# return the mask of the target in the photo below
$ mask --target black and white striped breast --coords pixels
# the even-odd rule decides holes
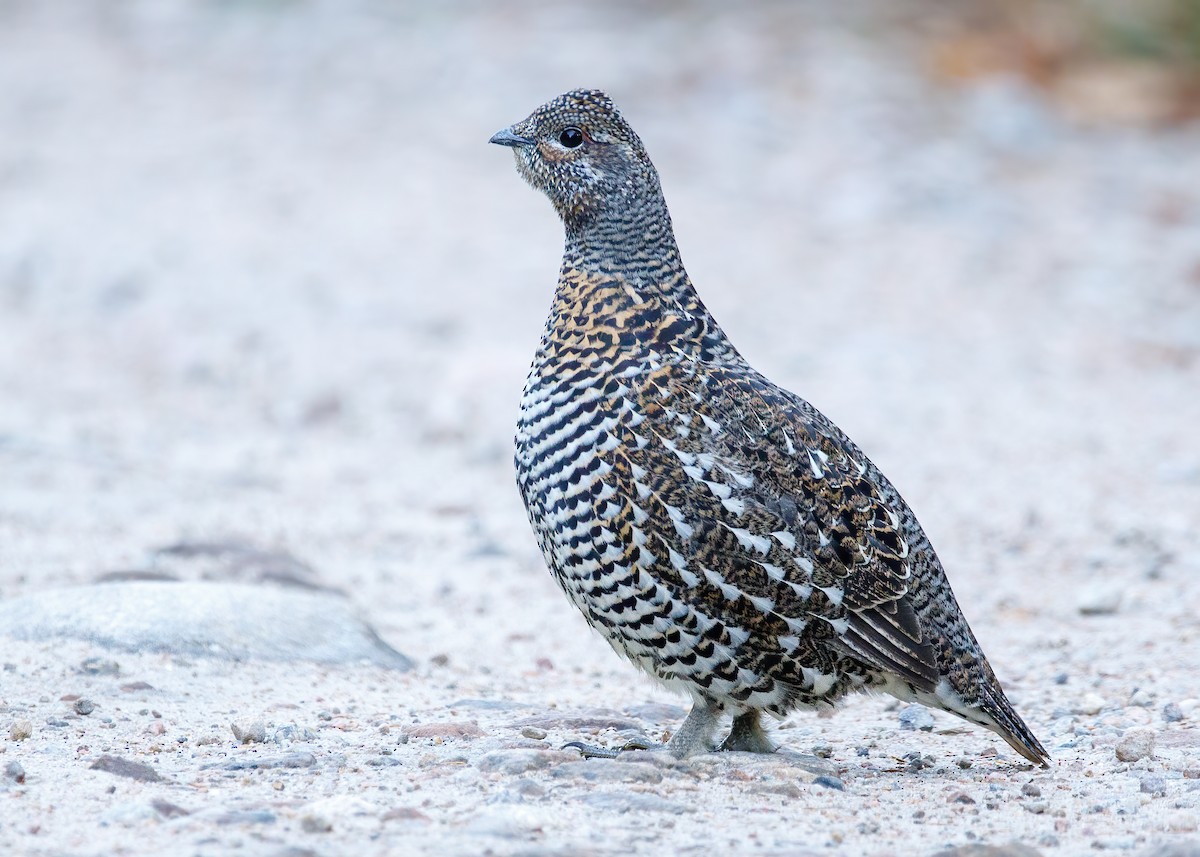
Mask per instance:
[[[728,429],[706,409],[705,391],[710,382],[703,365],[651,350],[592,354],[578,347],[566,358],[545,343],[531,370],[522,399],[516,454],[518,480],[534,530],[549,567],[568,596],[617,651],[664,682],[737,705],[780,711],[837,694],[864,679],[837,667],[839,656],[819,642],[840,632],[839,590],[813,579],[814,564],[806,555],[805,535],[791,533],[787,519],[796,509],[765,510],[755,498],[755,477],[711,452],[729,442]]]

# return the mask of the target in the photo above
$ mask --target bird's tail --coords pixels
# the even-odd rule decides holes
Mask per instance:
[[[1017,753],[1035,764],[1048,768],[1050,759],[1049,753],[1033,733],[1030,728],[1012,707],[998,681],[985,662],[983,680],[974,686],[976,699],[969,701],[953,687],[949,679],[944,676],[932,692],[916,690],[913,695],[917,701],[930,707],[951,712],[969,721],[985,727],[1000,735]]]

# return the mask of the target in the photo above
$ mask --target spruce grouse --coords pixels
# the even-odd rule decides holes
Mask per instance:
[[[853,690],[879,691],[947,711],[997,732],[1025,759],[1045,765],[1049,755],[1008,701],[956,602],[942,566],[915,516],[890,482],[837,426],[802,398],[771,383],[744,360],[702,304],[681,262],[658,175],[640,140],[604,92],[577,89],[547,103],[489,141],[513,149],[519,174],[549,197],[565,225],[565,250],[553,305],[521,399],[515,458],[518,485],[544,558],[563,590],[612,647],[654,678],[693,697],[693,710],[666,746],[678,758],[710,750],[722,713],[734,718],[722,750],[773,751],[759,718],[835,701]]]

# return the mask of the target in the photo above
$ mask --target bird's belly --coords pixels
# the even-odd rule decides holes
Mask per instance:
[[[639,496],[634,460],[653,468],[652,461],[638,454],[639,439],[651,435],[627,400],[607,401],[584,390],[554,400],[554,394],[527,387],[517,428],[515,461],[518,482],[535,536],[551,571],[566,595],[614,649],[661,682],[736,708],[764,709],[780,713],[842,695],[853,681],[834,665],[841,657],[829,651],[792,665],[795,680],[776,681],[780,663],[768,664],[745,628],[738,627],[726,605],[708,603],[674,571],[662,533],[678,534],[662,502]]]

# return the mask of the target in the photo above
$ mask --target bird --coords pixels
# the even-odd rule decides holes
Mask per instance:
[[[965,618],[930,541],[906,501],[856,444],[808,401],[768,380],[743,358],[702,302],[682,263],[659,177],[639,137],[605,91],[580,88],[558,96],[488,141],[512,149],[519,175],[550,199],[565,228],[565,248],[552,305],[521,396],[514,455],[517,484],[541,553],[561,589],[614,650],[660,683],[691,698],[693,707],[664,748],[679,759],[717,750],[769,753],[777,750],[761,716],[782,719],[795,710],[827,709],[852,692],[882,693],[948,712],[993,731],[1029,762],[1048,767],[1050,755],[1011,705]],[[723,717],[732,718],[727,736],[716,744]]]

